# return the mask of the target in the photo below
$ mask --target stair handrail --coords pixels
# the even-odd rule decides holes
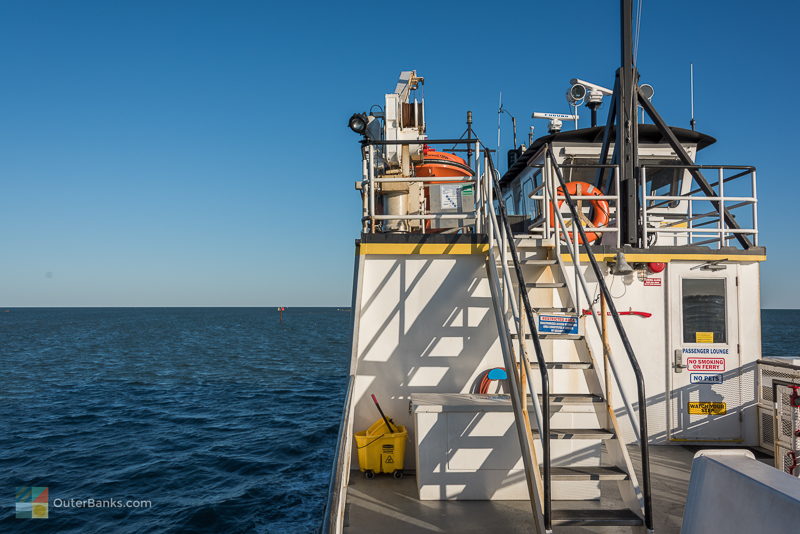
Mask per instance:
[[[609,311],[621,340],[637,382],[637,394],[639,405],[639,441],[641,453],[642,473],[642,488],[646,529],[653,531],[652,502],[650,479],[649,455],[645,390],[644,377],[607,285],[604,280],[604,276],[592,251],[576,207],[567,189],[567,185],[552,149],[552,144],[547,144],[546,156],[552,161],[565,201],[573,217],[573,225],[581,240],[573,244],[576,253],[579,245],[583,245],[600,289],[606,301]],[[563,220],[558,209],[553,209],[554,213],[563,226]],[[624,396],[623,390],[618,376],[614,370],[615,377]],[[631,419],[633,412],[632,407],[627,407]],[[560,235],[555,235],[553,239],[560,240]],[[594,307],[590,299],[590,308]],[[597,314],[593,313],[596,322]],[[635,431],[637,426],[632,425]],[[574,236],[572,241],[577,241]]]
[[[508,246],[517,280],[519,294],[523,305],[541,377],[541,418],[537,410],[537,415],[540,437],[542,445],[542,457],[543,511],[545,527],[548,531],[552,530],[551,507],[550,423],[549,388],[549,376],[540,341],[537,334],[538,330],[533,317],[532,307],[527,293],[518,253],[513,237],[513,233],[508,219],[499,181],[499,172],[495,169],[491,156],[490,149],[484,146],[487,164],[486,169],[491,178],[491,183],[486,185],[495,193],[497,204],[497,215],[502,223],[506,238],[498,240],[501,247]],[[528,359],[520,357],[522,364],[525,368],[533,401],[536,406],[538,399],[530,381],[532,375]],[[494,207],[490,205],[486,211],[491,217],[493,230],[497,232],[497,223]],[[516,299],[511,298],[512,310],[516,307]],[[492,202],[492,195],[487,195],[486,202]],[[518,317],[522,321],[520,309]],[[518,327],[518,335],[523,334]],[[502,269],[507,270],[505,264]]]

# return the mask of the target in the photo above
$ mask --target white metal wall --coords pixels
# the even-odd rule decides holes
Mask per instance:
[[[354,415],[354,431],[364,430],[380,417],[370,398],[371,393],[376,394],[386,414],[408,428],[410,434],[406,449],[405,468],[414,468],[414,431],[409,409],[410,394],[415,393],[467,393],[475,379],[485,369],[503,365],[495,322],[491,307],[491,297],[485,273],[485,255],[368,255],[360,257],[358,280],[360,287],[354,311],[357,320],[353,351],[355,364]],[[353,469],[358,465],[353,450]]]

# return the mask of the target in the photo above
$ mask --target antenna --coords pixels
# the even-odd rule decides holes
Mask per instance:
[[[695,122],[694,101],[694,82],[693,67],[693,63],[690,63],[690,99],[691,115],[690,124],[692,131],[695,131],[696,121]]]
[[[498,110],[498,152],[500,148],[500,131],[501,117],[502,113],[508,114],[511,119],[512,123],[513,135],[513,141],[514,149],[518,148],[517,147],[517,128],[516,117],[503,107],[502,102],[502,92],[500,98],[500,104]]]
[[[497,121],[497,150],[496,154],[500,154],[501,130],[501,125],[502,103],[502,91],[500,91],[499,98],[498,116]]]

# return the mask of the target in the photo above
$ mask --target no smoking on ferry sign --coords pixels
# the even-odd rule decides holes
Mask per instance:
[[[717,372],[721,372],[725,371],[725,358],[714,358],[692,357],[687,359],[687,370],[692,371]]]

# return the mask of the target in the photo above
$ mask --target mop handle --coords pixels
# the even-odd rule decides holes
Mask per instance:
[[[375,395],[371,394],[372,399],[374,402],[380,414],[387,426],[387,427],[391,433],[395,433],[397,431],[392,428],[392,427],[389,421],[389,420],[385,415],[381,408]]]

